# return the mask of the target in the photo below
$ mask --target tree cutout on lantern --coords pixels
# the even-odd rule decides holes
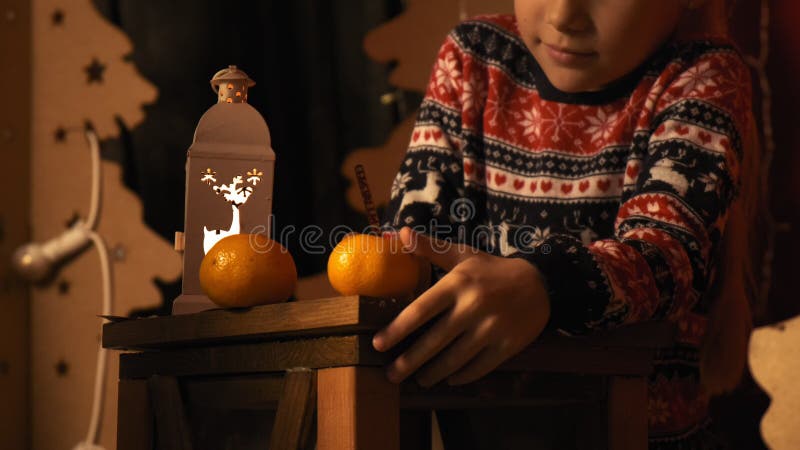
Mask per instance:
[[[226,230],[217,229],[211,230],[204,226],[204,255],[220,240],[231,235],[239,234],[241,229],[240,220],[239,209],[241,205],[245,204],[253,192],[255,187],[261,179],[262,174],[264,173],[255,168],[251,171],[247,172],[247,177],[246,182],[251,185],[244,185],[243,176],[235,176],[230,185],[216,185],[212,186],[213,191],[218,195],[222,194],[224,199],[231,204],[232,216],[230,227]],[[201,180],[210,185],[213,176],[209,177],[209,173],[204,173]]]
[[[209,185],[216,182],[217,181],[215,177],[217,172],[212,170],[211,168],[207,168],[206,171],[201,173],[202,179],[201,177],[201,182],[203,182]]]
[[[202,117],[198,123],[193,142],[187,153],[185,216],[184,231],[175,247],[183,249],[183,267],[182,294],[173,304],[173,314],[195,312],[218,307],[204,295],[199,283],[199,267],[204,256],[220,239],[240,233],[269,235],[275,158],[267,125],[261,115],[246,102],[248,89],[256,84],[246,74],[234,65],[215,73],[211,83],[218,100]]]

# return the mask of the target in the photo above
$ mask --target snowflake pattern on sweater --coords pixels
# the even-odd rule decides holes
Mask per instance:
[[[743,138],[748,132],[751,94],[750,71],[730,43],[721,39],[667,44],[636,71],[600,91],[572,94],[554,88],[519,37],[514,16],[485,16],[461,23],[451,32],[440,49],[405,157],[393,185],[384,221],[387,227],[413,226],[437,237],[467,242],[493,254],[526,259],[537,266],[546,279],[552,303],[552,325],[570,333],[582,333],[648,320],[671,320],[678,324],[679,336],[677,346],[660,354],[650,384],[650,448],[692,448],[691,437],[707,415],[707,397],[699,390],[697,350],[706,330],[707,306],[704,297],[729,208],[738,191]]]

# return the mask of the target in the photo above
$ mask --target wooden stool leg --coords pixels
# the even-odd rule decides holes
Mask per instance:
[[[606,448],[609,441],[609,423],[607,419],[609,411],[607,398],[606,401],[586,404],[575,407],[574,414],[575,431],[574,438],[575,446],[576,450],[598,450],[598,448]]]
[[[279,401],[275,420],[270,438],[269,450],[298,450],[307,448],[316,406],[316,373],[312,370],[304,368],[288,370],[284,378],[283,390]]]
[[[317,435],[317,450],[399,450],[399,386],[388,381],[382,368],[351,366],[318,370]]]
[[[400,410],[400,450],[431,450],[432,436],[432,420],[431,411],[427,410]]]
[[[647,381],[645,377],[627,377],[613,376],[609,378],[608,393],[608,449],[613,450],[646,450],[648,446],[648,424]]]
[[[153,417],[148,394],[146,380],[139,380],[121,379],[118,384],[118,405],[117,450],[153,450]]]
[[[472,432],[468,411],[448,409],[446,410],[436,410],[436,414],[442,441],[446,449],[472,450],[477,448],[477,444]]]
[[[147,386],[150,396],[150,400],[156,420],[156,434],[160,450],[192,450],[190,434],[177,379],[176,377],[154,375],[147,380]]]

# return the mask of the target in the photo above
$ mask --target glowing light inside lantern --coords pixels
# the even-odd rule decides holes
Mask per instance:
[[[232,235],[239,234],[241,230],[239,207],[247,202],[254,191],[255,186],[260,182],[263,173],[255,168],[251,171],[248,170],[246,182],[241,175],[234,176],[230,184],[213,185],[212,188],[217,195],[221,194],[226,201],[231,204],[232,216],[230,225],[227,230],[218,229],[210,230],[204,224],[203,231],[204,238],[203,243],[204,254],[207,254],[210,249],[218,242],[225,237]],[[216,172],[209,168],[203,173],[200,181],[210,185],[217,180],[213,176]]]

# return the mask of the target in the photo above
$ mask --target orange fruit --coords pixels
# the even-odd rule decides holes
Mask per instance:
[[[199,278],[201,288],[212,301],[222,307],[245,307],[286,301],[294,291],[297,281],[297,272],[293,258],[285,248],[277,242],[259,234],[236,234],[224,238],[215,244],[204,257],[200,265]]]
[[[343,295],[362,295],[374,297],[393,297],[413,293],[418,281],[419,273],[419,264],[411,254],[404,252],[399,241],[392,242],[392,238],[353,233],[346,236],[333,250],[328,260],[327,271],[329,280],[334,289]]]

